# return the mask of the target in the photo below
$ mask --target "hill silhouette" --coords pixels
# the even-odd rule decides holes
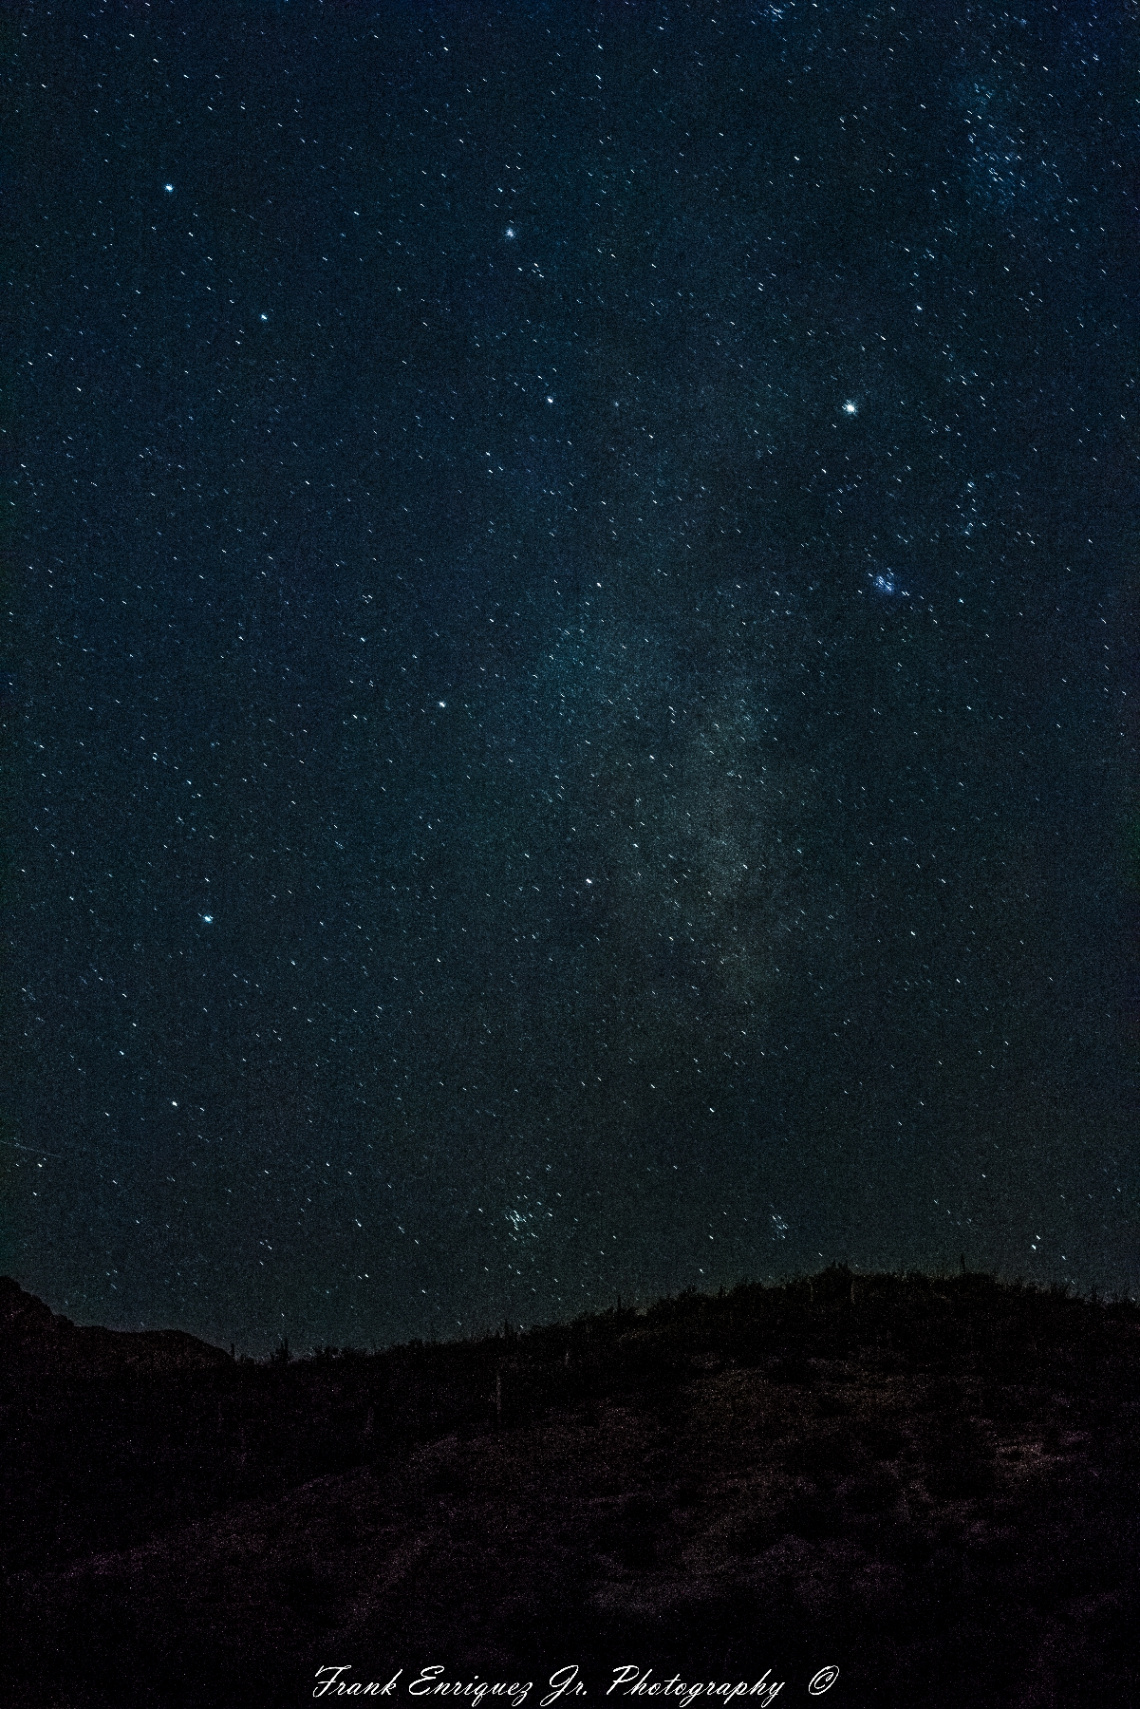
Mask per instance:
[[[230,1363],[224,1352],[183,1331],[113,1331],[97,1326],[79,1327],[22,1289],[12,1278],[0,1277],[0,1360],[10,1373],[19,1370],[24,1377],[66,1370],[75,1376],[108,1376],[130,1370],[141,1375],[202,1370]]]
[[[811,1279],[664,1302],[466,1342],[238,1360],[189,1336],[76,1329],[9,1281],[0,1282],[1,1619],[10,1701],[49,1709],[299,1703],[313,1699],[318,1669],[340,1667],[339,1684],[396,1681],[388,1699],[410,1704],[409,1684],[431,1664],[445,1683],[535,1681],[534,1704],[555,1668],[577,1664],[587,1703],[604,1701],[618,1667],[638,1665],[613,1696],[668,1679],[784,1683],[777,1702],[806,1704],[820,1668],[839,1667],[829,1705],[1122,1705],[1140,1703],[1140,1461],[1140,1310],[978,1277],[859,1276],[835,1267]]]

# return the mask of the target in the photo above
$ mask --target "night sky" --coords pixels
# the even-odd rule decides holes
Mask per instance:
[[[125,0],[27,4],[6,10],[15,349],[6,619],[5,1140],[0,1156],[0,1268],[78,1321],[186,1329],[251,1351],[449,1335],[823,1267],[980,1267],[1088,1288],[1137,1287],[1137,1059],[1128,1055],[1139,902],[1126,866],[1136,773],[1137,323],[1135,13],[1121,4],[733,3]]]

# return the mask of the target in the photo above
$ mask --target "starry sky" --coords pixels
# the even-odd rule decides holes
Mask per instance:
[[[1137,893],[1126,864],[1135,782],[1137,476],[1134,14],[1118,4],[620,0],[455,4],[443,0],[31,1],[6,11],[14,344],[5,630],[5,1141],[0,1153],[0,1267],[78,1321],[184,1328],[249,1350],[443,1336],[822,1267],[978,1266],[1086,1287],[1137,1287]]]

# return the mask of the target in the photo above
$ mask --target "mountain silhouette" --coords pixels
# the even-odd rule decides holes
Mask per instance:
[[[0,1282],[0,1549],[4,1700],[48,1709],[281,1706],[391,1683],[390,1701],[413,1705],[423,1668],[475,1703],[478,1683],[534,1683],[525,1703],[536,1704],[556,1668],[578,1667],[576,1709],[640,1694],[668,1681],[780,1686],[779,1705],[811,1703],[836,1668],[828,1704],[1036,1709],[1074,1700],[1115,1707],[1140,1703],[1140,1457],[1140,1313],[1133,1304],[1089,1301],[978,1276],[861,1276],[836,1268],[780,1287],[743,1286],[716,1298],[693,1295],[474,1341],[239,1361],[187,1335],[79,1330],[11,1282]]]
[[[183,1331],[114,1331],[96,1326],[79,1327],[21,1288],[14,1279],[0,1276],[0,1362],[11,1369],[48,1374],[53,1371],[95,1376],[128,1371],[153,1374],[204,1370],[231,1362],[227,1353]]]

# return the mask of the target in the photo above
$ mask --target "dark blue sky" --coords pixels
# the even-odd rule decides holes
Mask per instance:
[[[807,4],[131,4],[14,7],[7,35],[15,109],[16,538],[8,589],[8,1137],[2,1159],[3,1268],[79,1320],[181,1326],[250,1348],[444,1334],[847,1260],[863,1267],[958,1263],[1109,1288],[1136,1284],[1136,1091],[1123,1028],[1136,950],[1123,840],[1135,774],[1135,631],[1127,585],[1136,524],[1135,111],[1124,82],[1136,31],[1118,7]]]

